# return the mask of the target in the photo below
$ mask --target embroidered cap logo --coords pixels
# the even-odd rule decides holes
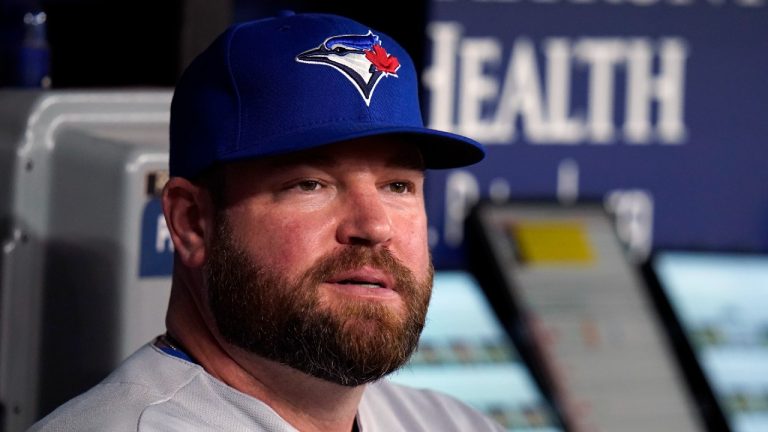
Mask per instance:
[[[382,77],[397,76],[396,72],[401,67],[397,58],[387,53],[381,44],[380,38],[370,31],[364,35],[341,35],[329,37],[318,47],[299,54],[296,59],[299,63],[318,64],[330,66],[342,73],[354,84],[368,107],[374,91]]]

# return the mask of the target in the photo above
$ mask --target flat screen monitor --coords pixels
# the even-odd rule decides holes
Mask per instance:
[[[660,251],[651,259],[651,266],[659,287],[682,338],[680,343],[690,348],[695,367],[701,372],[729,429],[734,432],[768,432],[768,255],[680,251]]]
[[[612,220],[600,203],[577,203],[570,205],[541,201],[514,201],[505,203],[484,203],[477,207],[468,224],[469,255],[474,273],[482,277],[493,277],[505,290],[515,308],[508,313],[517,317],[508,326],[523,355],[533,354],[532,367],[542,369],[552,389],[557,406],[562,407],[564,422],[574,430],[638,432],[656,431],[697,432],[702,430],[701,417],[661,320],[643,282],[638,266],[628,258],[616,234]],[[506,303],[493,299],[493,305]]]
[[[436,390],[449,394],[486,413],[511,431],[522,432],[549,432],[562,431],[558,418],[496,317],[481,288],[471,274],[461,271],[438,271],[435,276],[433,294],[425,327],[417,350],[408,364],[390,377],[392,381],[416,387]]]

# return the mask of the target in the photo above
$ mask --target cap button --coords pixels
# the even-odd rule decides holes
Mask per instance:
[[[295,14],[295,12],[291,10],[282,10],[278,12],[278,17],[287,17],[294,16]]]

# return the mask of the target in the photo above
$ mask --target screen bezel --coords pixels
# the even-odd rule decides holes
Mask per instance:
[[[534,377],[546,391],[546,395],[564,421],[565,427],[573,430],[566,415],[568,411],[558,399],[555,391],[556,385],[546,366],[545,354],[540,349],[528,327],[519,297],[519,288],[506,277],[502,269],[504,265],[494,253],[494,246],[484,225],[484,212],[524,206],[558,209],[576,209],[601,212],[616,234],[615,218],[606,210],[602,199],[586,199],[566,204],[551,199],[523,198],[499,203],[483,200],[475,206],[467,219],[465,230],[466,235],[467,261],[483,287],[498,286],[507,288],[487,293],[497,314],[507,319],[501,319],[520,350],[520,354],[531,369]],[[641,283],[641,292],[651,303],[652,315],[661,322],[663,328],[659,335],[670,350],[670,362],[685,383],[680,388],[691,398],[692,406],[700,418],[701,424],[710,432],[730,432],[725,417],[710,388],[678,321],[672,313],[671,305],[666,302],[648,260],[629,263]]]
[[[466,219],[465,226],[467,261],[469,268],[485,291],[497,316],[517,347],[524,362],[530,369],[534,379],[566,430],[574,430],[567,417],[565,408],[557,397],[555,391],[556,383],[545,366],[547,360],[541,351],[527,322],[524,310],[517,298],[517,288],[510,283],[501,270],[504,266],[494,252],[494,248],[485,228],[484,212],[522,205],[533,205],[557,209],[565,207],[600,210],[605,209],[599,199],[586,199],[567,205],[550,199],[524,198],[497,203],[489,200],[482,200],[475,205]]]
[[[766,256],[755,252],[732,250],[665,248],[660,248],[653,251],[641,267],[642,274],[646,282],[650,296],[658,312],[666,330],[673,349],[680,363],[688,385],[705,422],[708,432],[732,432],[728,418],[713,389],[701,364],[698,360],[695,349],[683,325],[681,318],[675,310],[656,269],[656,263],[661,256],[668,254],[695,254],[704,256],[708,255],[753,256]]]

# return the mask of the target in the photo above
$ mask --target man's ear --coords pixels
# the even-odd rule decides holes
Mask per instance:
[[[211,235],[213,227],[213,217],[214,211],[210,197],[205,189],[192,183],[186,179],[178,177],[171,177],[163,189],[162,202],[165,219],[178,257],[185,266],[192,267],[198,267],[204,264],[206,255],[207,236]]]

